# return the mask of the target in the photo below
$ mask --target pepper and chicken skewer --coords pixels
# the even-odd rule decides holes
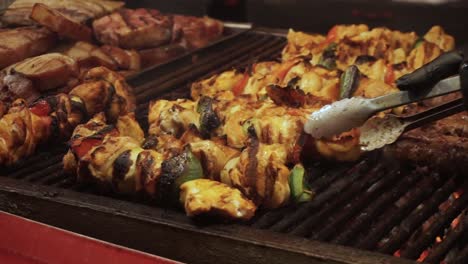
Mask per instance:
[[[88,118],[96,113],[103,111],[109,120],[116,120],[119,115],[132,111],[135,107],[135,101],[131,89],[126,83],[123,77],[103,67],[99,67],[89,70],[85,76],[85,81],[71,90],[69,94],[59,94],[38,100],[29,107],[24,100],[20,99],[13,102],[12,106],[0,120],[0,164],[9,166],[13,164],[35,152],[38,146],[55,138],[62,139],[67,139],[78,124],[85,122]]]
[[[153,149],[144,149],[142,144],[144,140],[143,132],[134,118],[133,114],[121,115],[114,124],[109,124],[104,114],[100,113],[85,124],[77,126],[69,143],[70,148],[64,159],[64,167],[66,171],[76,174],[78,180],[94,182],[117,193],[127,195],[134,195],[138,194],[162,204],[173,204],[179,201],[184,207],[188,216],[196,216],[202,214],[210,214],[232,219],[247,220],[254,215],[256,208],[255,204],[244,196],[240,191],[225,184],[209,179],[203,179],[205,173],[202,168],[199,160],[192,152],[190,146],[186,146],[177,153],[170,154],[159,152]]]
[[[253,216],[257,206],[261,205],[267,208],[275,208],[292,201],[304,201],[312,199],[311,193],[303,189],[304,171],[299,170],[300,165],[293,169],[294,176],[289,177],[290,170],[283,164],[286,153],[285,149],[270,151],[281,146],[260,144],[253,138],[251,145],[242,152],[230,148],[219,142],[202,139],[198,131],[188,130],[180,140],[190,139],[191,143],[183,145],[177,154],[166,154],[153,149],[142,149],[142,133],[132,115],[121,116],[115,125],[107,125],[105,115],[99,114],[86,124],[77,126],[70,142],[70,150],[64,159],[65,170],[76,173],[79,180],[92,181],[110,188],[116,193],[127,194],[140,194],[166,204],[172,204],[179,199],[189,216],[204,214],[213,214],[234,219],[249,219]],[[218,177],[214,176],[213,168],[206,165],[216,163],[221,166],[223,172],[218,170]],[[290,185],[292,187],[295,197],[290,192]],[[306,191],[309,196],[303,196]],[[250,172],[246,172],[247,167]]]

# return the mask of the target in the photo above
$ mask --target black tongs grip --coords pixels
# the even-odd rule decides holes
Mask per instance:
[[[441,55],[431,62],[428,63],[411,73],[403,76],[396,80],[397,87],[401,90],[415,90],[426,89],[433,86],[441,80],[457,74],[463,61],[463,53],[456,51],[451,51],[453,52],[448,52]]]

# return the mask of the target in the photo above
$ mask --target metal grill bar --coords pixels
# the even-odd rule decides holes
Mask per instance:
[[[410,239],[407,244],[405,248],[401,251],[401,256],[404,257],[413,259],[419,257],[423,250],[427,248],[435,239],[437,235],[441,233],[446,226],[450,224],[455,217],[465,208],[468,201],[468,194],[464,193],[461,197],[454,202],[446,211],[442,212],[438,215],[436,215],[436,220],[432,224],[419,238],[415,237],[415,239]]]
[[[433,194],[437,187],[437,184],[433,181],[431,177],[427,177],[421,187],[418,184],[405,195],[404,198],[411,196],[412,199],[404,199],[406,202],[398,207],[394,206],[381,216],[377,223],[371,226],[367,235],[362,237],[355,246],[363,249],[372,250],[376,248],[378,243],[382,238],[386,234],[409,214],[420,204],[432,194],[435,196],[437,195],[442,197],[439,201],[435,201],[435,203],[441,203],[443,198],[447,196],[454,191],[455,187],[454,179],[451,179],[444,184],[439,191],[443,194],[440,196],[437,192]],[[370,215],[374,215],[373,211]]]
[[[379,197],[374,203],[369,206],[358,216],[349,224],[348,228],[332,241],[336,243],[344,245],[348,245],[352,244],[353,240],[362,229],[367,226],[388,207],[388,206],[396,201],[416,183],[422,176],[420,173],[413,173],[408,176],[404,177],[394,188],[386,192]],[[423,179],[417,183],[423,184],[425,179]],[[403,175],[399,174],[400,178]]]
[[[198,60],[196,67],[190,66],[183,68],[180,72],[184,74],[186,78],[181,78],[181,76],[175,76],[165,81],[163,85],[160,81],[158,86],[151,82],[141,85],[137,90],[137,98],[138,102],[145,102],[150,98],[152,99],[161,93],[162,87],[176,87],[184,83],[187,83],[189,79],[193,80],[202,74],[214,68],[219,65],[222,65],[251,50],[256,50],[272,44],[271,41],[274,39],[266,37],[258,39],[254,36],[252,36],[243,41],[249,44],[229,49],[223,50],[222,54],[215,53],[207,58]],[[282,42],[277,40],[272,45],[277,45]]]
[[[321,229],[317,226],[312,229],[309,232],[313,234],[310,238],[317,240],[327,241],[338,232],[340,227],[341,227],[356,214],[357,214],[384,191],[384,189],[396,181],[401,175],[398,173],[394,172],[388,174],[380,180],[368,188],[367,191],[343,207],[342,210],[336,210],[335,215],[331,216],[327,221],[327,226]],[[346,229],[341,235],[349,233],[352,230],[360,231],[365,223],[362,219],[365,213],[361,213],[358,217],[354,218],[354,226],[346,225]],[[414,176],[408,179],[414,180]]]
[[[428,256],[425,258],[424,263],[440,263],[443,259],[447,252],[456,244],[457,240],[461,239],[463,235],[466,235],[468,231],[467,229],[468,223],[468,219],[467,215],[468,211],[466,208],[459,217],[461,218],[459,223],[454,229],[450,229],[446,236],[441,243],[437,244],[430,252]]]
[[[290,228],[296,225],[313,213],[316,208],[320,205],[331,199],[338,194],[351,183],[355,180],[362,176],[362,172],[367,170],[371,164],[369,160],[364,160],[356,166],[346,173],[348,177],[341,178],[332,184],[330,186],[327,190],[317,195],[312,202],[301,205],[291,215],[287,215],[271,227],[270,229],[277,232],[284,232]]]
[[[444,185],[444,186],[435,192],[434,195],[413,211],[399,226],[396,230],[391,233],[391,235],[386,243],[380,246],[377,250],[382,253],[393,254],[399,247],[403,242],[407,240],[410,236],[421,224],[438,210],[438,205],[444,201],[455,189],[455,182],[452,180],[448,180]]]
[[[333,171],[329,171],[323,172],[323,167],[321,170],[317,170],[317,168],[311,168],[306,172],[311,175],[316,175],[317,179],[311,183],[311,187],[317,194],[321,192],[339,177],[343,175],[346,171],[346,168],[339,168]],[[266,212],[262,214],[260,212],[258,218],[254,220],[252,226],[257,228],[264,229],[268,228],[277,222],[285,216],[290,214],[297,210],[297,207],[293,205],[288,207],[282,208],[275,210]]]

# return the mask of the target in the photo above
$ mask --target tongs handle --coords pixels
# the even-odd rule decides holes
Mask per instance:
[[[461,91],[463,95],[463,98],[456,99],[435,107],[417,114],[403,118],[403,121],[408,124],[405,128],[405,132],[406,131],[416,128],[428,123],[441,119],[468,109],[468,63],[464,62],[461,66],[458,71],[460,80]]]
[[[465,106],[462,98],[459,98],[440,105],[414,115],[403,118],[402,121],[407,124],[405,128],[405,132],[424,125],[444,118],[461,112],[465,110]]]
[[[451,51],[453,52],[448,52],[441,55],[431,62],[428,63],[411,73],[403,76],[396,80],[397,87],[401,90],[412,90],[425,89],[433,86],[441,80],[454,75],[458,74],[460,66],[463,61],[463,53],[456,51]]]

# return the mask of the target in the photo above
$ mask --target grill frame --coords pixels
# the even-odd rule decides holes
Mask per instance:
[[[349,264],[353,263],[372,264],[378,263],[399,264],[414,263],[408,260],[395,258],[386,255],[348,248],[250,228],[237,224],[223,225],[197,226],[181,213],[168,209],[157,208],[106,197],[77,192],[55,187],[35,185],[6,178],[0,176],[0,210],[11,213],[85,235],[172,259],[194,263],[213,263],[222,259],[224,263],[306,263]],[[164,236],[163,240],[158,239],[158,235]]]
[[[321,220],[329,218],[345,226],[357,212],[335,212],[336,205],[326,208],[311,217],[309,211],[322,205],[345,204],[357,194],[367,194],[358,198],[365,201],[361,206],[367,206],[377,193],[364,193],[367,189],[379,184],[385,190],[399,174],[379,174],[379,167],[374,168],[375,161],[381,157],[376,153],[369,155],[373,162],[359,164],[355,169],[364,168],[366,175],[350,172],[341,167],[329,177],[323,176],[314,183],[316,188],[326,190],[311,203],[294,208],[289,207],[269,212],[263,212],[251,223],[252,227],[239,224],[219,224],[201,225],[188,219],[179,211],[155,207],[127,197],[123,200],[114,195],[101,196],[89,192],[100,193],[84,184],[77,184],[60,172],[60,162],[64,147],[62,143],[46,151],[42,150],[25,162],[0,172],[8,177],[0,177],[0,210],[12,213],[93,237],[173,259],[195,263],[212,263],[221,259],[227,263],[282,263],[286,262],[303,263],[384,263],[395,264],[412,263],[412,261],[354,248],[310,240],[289,234],[291,226],[295,229],[292,234],[300,235],[318,228]],[[146,124],[148,102],[160,96],[173,99],[181,96],[187,96],[187,85],[193,81],[233,67],[245,66],[259,60],[268,59],[279,53],[284,45],[286,31],[263,28],[258,28],[251,30],[245,30],[202,49],[181,56],[166,63],[143,72],[128,81],[135,89],[138,103],[137,116],[144,128]],[[380,199],[382,205],[388,204],[410,189],[416,189],[421,197],[417,201],[427,201],[432,194],[440,193],[434,200],[443,201],[458,186],[455,176],[438,179],[429,177],[429,183],[434,182],[439,184],[428,190],[412,186],[424,181],[424,174],[406,178],[400,186],[411,185]],[[345,244],[373,219],[361,214],[368,211],[378,215],[392,213],[378,211],[380,207],[374,203],[373,208],[357,208],[358,218],[356,228],[331,241],[340,244]],[[315,238],[329,241],[337,231],[329,225],[315,234]],[[361,238],[360,248],[371,249],[372,245]],[[283,216],[294,212],[298,218],[294,220]],[[460,258],[468,254],[468,244],[460,254]],[[373,226],[381,232],[388,233],[385,227]],[[440,253],[434,252],[432,258],[440,260]],[[341,193],[342,189],[349,186],[355,189]],[[426,215],[435,211],[437,207],[425,211]],[[375,250],[392,254],[392,250]],[[412,221],[413,229],[419,221]],[[445,191],[440,191],[442,185],[447,187]],[[442,258],[446,252],[441,246]],[[158,241],[160,236],[164,236],[164,241]],[[408,210],[416,206],[419,202],[410,206]],[[460,228],[463,236],[466,228]],[[303,226],[293,225],[299,221]],[[412,232],[405,234],[409,238]],[[229,54],[220,59],[222,54]],[[340,178],[345,173],[351,174]]]

